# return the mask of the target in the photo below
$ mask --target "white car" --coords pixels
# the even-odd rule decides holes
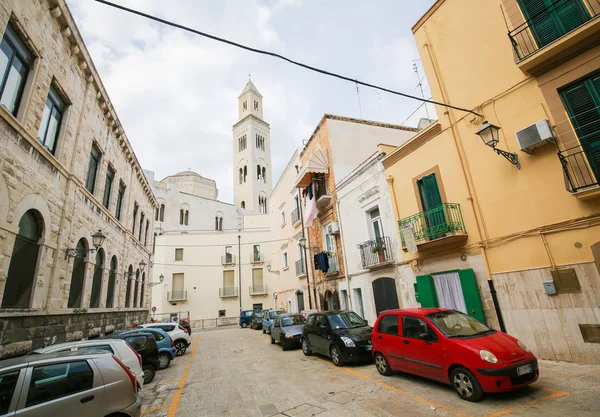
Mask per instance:
[[[191,338],[186,329],[176,323],[150,323],[146,324],[143,324],[137,327],[152,328],[157,328],[162,330],[166,332],[170,336],[173,341],[173,345],[176,350],[176,356],[182,356],[190,345],[191,343]]]
[[[102,350],[110,352],[115,356],[135,375],[138,386],[138,391],[144,385],[144,373],[142,369],[142,358],[125,340],[119,339],[94,339],[61,343],[34,350],[33,354],[44,354],[71,351],[98,350]]]

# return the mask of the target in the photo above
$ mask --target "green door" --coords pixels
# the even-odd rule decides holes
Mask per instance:
[[[415,293],[417,301],[421,303],[421,308],[435,308],[439,307],[437,296],[434,283],[432,277],[429,275],[425,275],[423,276],[416,276],[416,282]]]
[[[590,19],[590,14],[580,0],[518,0],[521,9],[528,22],[537,43],[540,48],[552,42],[567,33],[580,26]]]
[[[580,142],[595,175],[597,181],[600,181],[600,74],[595,75],[568,87],[561,92],[562,99],[574,126]]]
[[[467,314],[485,324],[486,320],[484,315],[479,293],[473,269],[465,269],[458,272],[467,311]]]
[[[433,172],[417,181],[424,215],[425,224],[420,226],[426,229],[424,234],[427,239],[435,239],[447,231],[447,224],[443,208],[442,201],[437,181],[436,176]]]

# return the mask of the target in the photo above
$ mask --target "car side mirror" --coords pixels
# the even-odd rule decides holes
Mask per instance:
[[[368,320],[363,320],[363,321],[365,325],[369,325],[369,324]]]
[[[431,341],[429,335],[426,333],[420,333],[419,336],[420,339],[425,341],[429,344],[431,344]]]

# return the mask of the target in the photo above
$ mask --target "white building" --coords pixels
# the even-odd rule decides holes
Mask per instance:
[[[389,190],[381,160],[386,154],[377,150],[336,185],[338,201],[338,220],[342,228],[340,236],[345,253],[348,279],[339,283],[341,307],[353,310],[373,324],[381,311],[398,308],[418,307],[414,294],[413,284],[415,279],[412,269],[402,263],[402,251],[398,236]]]
[[[234,206],[262,213],[268,213],[267,200],[272,187],[270,135],[270,125],[263,120],[263,109],[262,96],[250,79],[238,98],[238,108],[239,120],[233,127],[233,135],[234,199]]]

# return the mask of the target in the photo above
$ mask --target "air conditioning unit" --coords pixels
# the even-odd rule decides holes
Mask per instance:
[[[544,145],[547,143],[555,143],[554,134],[547,119],[543,119],[534,124],[516,132],[516,137],[520,147],[520,150],[531,154],[534,149]]]
[[[328,225],[328,233],[332,235],[339,234],[340,232],[339,224],[338,222],[334,222]]]

